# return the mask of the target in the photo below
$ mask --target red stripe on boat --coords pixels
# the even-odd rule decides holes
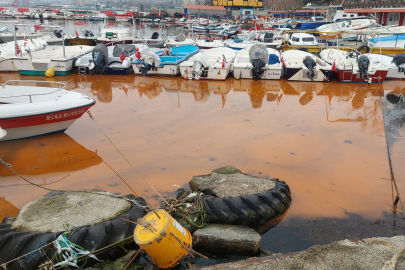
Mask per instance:
[[[53,123],[66,121],[80,118],[88,109],[94,105],[94,102],[93,104],[86,106],[68,110],[37,115],[22,117],[4,119],[0,119],[0,127],[4,129],[13,128],[33,126]]]

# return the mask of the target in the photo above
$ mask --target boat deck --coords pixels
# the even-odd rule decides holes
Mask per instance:
[[[34,52],[31,53],[33,62],[48,62],[52,60],[60,60],[64,59],[63,55],[63,47],[61,46],[51,47],[53,46],[48,46],[46,49]],[[92,46],[66,46],[65,49],[65,54],[66,58],[65,59],[70,59],[90,52],[94,49],[93,48]]]

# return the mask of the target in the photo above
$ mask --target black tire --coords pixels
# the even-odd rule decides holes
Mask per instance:
[[[215,223],[230,224],[243,225],[247,226],[253,224],[264,223],[283,214],[290,205],[292,200],[290,190],[287,184],[283,181],[279,181],[273,189],[260,193],[251,195],[232,197],[226,197],[222,198],[216,197],[208,197],[204,198],[204,203],[209,219],[209,223]]]
[[[370,48],[370,47],[366,45],[362,45],[356,50],[361,53],[364,53],[362,52],[361,51],[361,50],[366,49],[366,52],[365,53],[369,53],[371,49]]]
[[[70,236],[69,240],[78,245],[91,252],[102,248],[122,240],[133,235],[134,230],[136,225],[132,223],[126,222],[121,219],[136,220],[143,217],[146,213],[144,209],[138,206],[132,206],[127,212],[118,216],[114,219],[103,222],[94,226],[89,226],[83,227],[77,230]],[[49,233],[24,233],[13,231],[10,224],[0,224],[0,265],[33,251],[52,242],[63,232]],[[38,266],[48,261],[44,251],[40,252],[36,251],[13,262],[7,265],[7,270],[12,270],[16,269],[20,270],[37,269]],[[101,260],[106,260],[115,258],[124,255],[124,249],[118,246],[102,253],[97,254],[96,257]],[[86,263],[86,267],[90,266],[98,262],[93,259],[88,259]],[[138,203],[145,206],[145,204],[142,198],[134,198]],[[85,261],[77,263],[80,267]]]

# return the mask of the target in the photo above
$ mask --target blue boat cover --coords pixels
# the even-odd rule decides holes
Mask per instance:
[[[269,58],[268,64],[271,65],[275,64],[280,63],[279,57],[275,54],[271,54],[270,53]]]

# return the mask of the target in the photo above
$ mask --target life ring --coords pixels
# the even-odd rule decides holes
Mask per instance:
[[[289,207],[292,201],[291,194],[289,187],[284,181],[278,181],[275,187],[264,192],[250,195],[231,197],[205,197],[203,200],[204,204],[210,223],[235,224],[248,226],[248,225],[264,223],[274,218],[282,215]]]
[[[369,53],[370,51],[371,50],[369,46],[365,45],[361,45],[357,50],[358,52],[362,53],[361,50],[366,49],[366,53]]]
[[[11,229],[11,224],[7,224],[5,219],[0,225],[0,255],[0,266],[16,258],[20,258],[6,265],[8,269],[18,269],[22,270],[35,269],[40,265],[49,261],[45,253],[47,249],[42,249],[41,252],[37,251],[39,247],[43,247],[52,242],[64,232],[46,233],[29,233],[17,232]],[[122,218],[129,220],[136,220],[143,217],[146,213],[143,207],[133,205],[127,212],[119,215],[114,219],[103,222],[93,226],[82,227],[73,232],[69,238],[69,241],[78,245],[91,252],[95,251],[120,241],[133,235],[136,224],[123,221]],[[101,260],[109,260],[125,254],[124,249],[118,246],[105,252],[97,254],[97,258]],[[141,197],[130,198],[136,200],[141,206],[147,206]],[[93,259],[88,259],[84,265],[88,267],[98,262]],[[83,264],[84,262],[80,262],[79,265]],[[29,253],[29,255],[22,256]]]

